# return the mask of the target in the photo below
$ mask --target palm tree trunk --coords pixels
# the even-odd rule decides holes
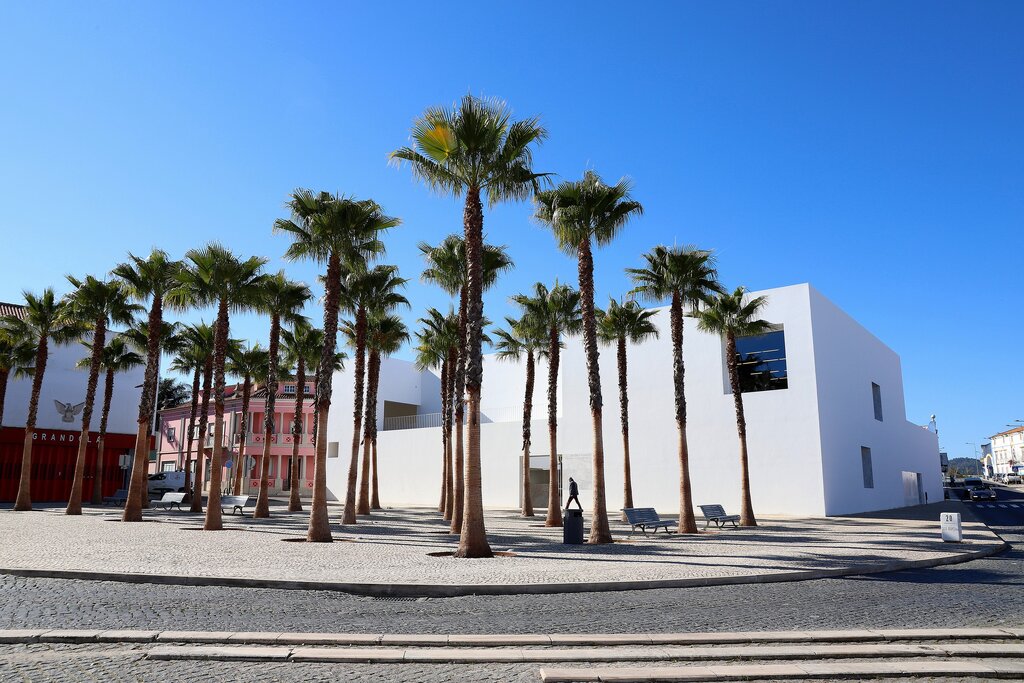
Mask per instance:
[[[89,441],[89,433],[94,405],[106,335],[106,315],[95,320],[85,404],[82,414],[82,427],[79,440],[73,483],[65,515],[82,515],[82,502],[86,461],[86,453]]]
[[[442,427],[441,431],[442,443],[442,466],[441,489],[438,509],[445,521],[450,521],[452,503],[450,498],[451,480],[451,474],[450,415],[449,402],[451,398],[448,383],[449,369],[450,365],[447,356],[441,363],[440,384],[440,389],[442,413]]]
[[[623,441],[624,465],[624,508],[633,508],[633,501],[631,475],[629,431],[628,398],[627,355],[626,340],[624,336],[620,336],[617,342],[617,358],[620,402],[620,418]],[[625,512],[621,518],[626,521]]]
[[[467,336],[468,326],[468,292],[464,286],[460,294],[459,335],[459,351],[456,365],[453,398],[455,409],[455,427],[456,431],[453,485],[453,502],[450,532],[461,534],[463,525],[465,501],[465,456],[464,441],[465,407],[464,395],[466,390],[467,362],[469,353]]]
[[[545,526],[550,527],[561,527],[563,523],[560,505],[557,436],[557,409],[558,405],[557,392],[558,376],[560,360],[560,339],[557,327],[551,327],[549,335],[548,362],[548,393],[549,468],[548,502]]]
[[[13,511],[27,511],[32,510],[31,495],[31,470],[32,450],[35,426],[37,418],[39,397],[48,357],[48,339],[44,336],[38,342],[29,407],[25,429],[25,436],[18,491]]]
[[[240,436],[234,470],[234,482],[232,491],[232,495],[237,496],[241,494],[243,475],[243,465],[245,457],[245,449],[247,441],[248,427],[248,418],[250,403],[252,382],[250,375],[245,375],[243,379],[243,383],[241,415],[239,423],[239,432]]]
[[[379,496],[377,460],[377,434],[375,432],[372,438],[372,465],[373,469],[372,478],[371,508],[377,510],[382,509]]]
[[[303,508],[301,504],[299,486],[300,469],[299,448],[303,433],[304,413],[304,400],[306,376],[305,369],[305,360],[300,353],[297,362],[296,385],[296,397],[292,431],[293,435],[290,479],[291,483],[288,508],[288,512],[301,512]]]
[[[357,524],[356,509],[356,492],[358,468],[358,460],[362,422],[362,414],[364,395],[366,356],[366,335],[367,323],[365,306],[359,305],[356,314],[356,334],[353,423],[353,431],[351,451],[342,524]]]
[[[683,325],[682,304],[679,292],[673,292],[670,308],[670,327],[672,342],[674,395],[675,399],[675,415],[678,433],[678,454],[680,470],[680,505],[678,529],[679,533],[698,533],[693,510],[692,497],[688,463],[687,423],[684,374],[685,375],[683,355]]]
[[[212,391],[213,362],[211,357],[204,365],[203,378],[203,395],[200,407],[197,454],[190,511],[200,513],[204,510],[202,504],[203,480],[205,472],[206,442],[209,420],[209,401]]]
[[[326,463],[327,459],[327,439],[316,438],[317,430],[321,433],[326,433],[327,425],[327,416],[331,405],[332,375],[331,371],[336,351],[341,263],[339,255],[332,252],[329,258],[325,281],[324,326],[324,345],[316,373],[317,383],[315,410],[316,418],[314,437],[316,445],[314,467],[314,488],[307,537],[308,542],[332,542],[327,507]]]
[[[363,430],[363,455],[361,467],[361,476],[359,484],[359,494],[357,506],[357,514],[364,515],[370,515],[370,483],[371,469],[370,464],[373,438],[376,430],[376,413],[377,391],[376,384],[379,377],[379,372],[381,360],[378,350],[370,350],[369,355]]]
[[[594,544],[612,543],[612,539],[607,514],[604,468],[602,398],[594,303],[593,260],[589,238],[579,245],[578,262],[583,330],[593,430],[593,508],[590,534],[587,542]]]
[[[224,428],[224,415],[225,409],[224,396],[226,384],[225,379],[225,364],[229,331],[229,320],[228,301],[223,297],[219,305],[217,325],[215,331],[214,357],[213,362],[214,384],[213,391],[215,420],[214,425],[214,440],[211,458],[211,472],[204,530],[214,531],[223,529],[221,504],[222,461]]]
[[[483,287],[482,249],[483,245],[483,216],[478,187],[467,188],[464,215],[465,243],[467,263],[467,352],[465,376],[468,399],[468,450],[466,454],[464,489],[457,487],[456,496],[462,491],[463,499],[460,542],[455,556],[467,558],[484,558],[494,556],[487,541],[482,502],[480,435],[480,401],[483,375],[482,338],[484,314],[482,297]],[[456,484],[462,475],[462,468],[458,468]],[[458,400],[461,404],[461,393],[457,385]]]
[[[162,295],[155,295],[149,312],[148,321],[147,358],[138,416],[138,425],[130,484],[122,520],[127,522],[142,521],[142,508],[148,480],[149,433],[150,423],[155,404],[160,358],[160,332],[162,328]]]
[[[274,434],[276,396],[278,388],[277,375],[277,367],[279,363],[280,321],[280,316],[275,314],[271,316],[271,323],[268,353],[269,363],[267,378],[267,396],[264,420],[264,440],[262,452],[260,486],[256,504],[253,514],[254,518],[266,518],[270,516],[269,507],[269,468],[271,445]]]
[[[523,411],[523,425],[522,429],[523,441],[523,472],[522,487],[523,493],[521,511],[522,516],[527,517],[534,516],[531,487],[530,474],[531,419],[532,411],[532,399],[535,375],[535,364],[533,348],[527,350],[526,377],[526,384]]]
[[[742,394],[742,390],[739,379],[735,336],[732,332],[726,334],[727,344],[727,364],[734,401],[740,450],[741,486],[740,526],[755,527],[757,523],[753,510],[750,489],[745,415]]]
[[[444,389],[446,405],[444,417],[446,421],[445,468],[445,509],[443,513],[443,520],[450,522],[454,513],[454,400],[455,370],[458,359],[457,347],[453,347],[448,351],[447,362],[448,372]]]
[[[185,480],[184,488],[186,493],[186,500],[191,503],[192,493],[191,485],[192,481],[191,468],[192,450],[195,434],[195,424],[199,400],[201,367],[198,365],[194,368],[192,387],[192,393],[188,431],[186,437],[187,442],[185,462],[184,464]]]
[[[114,368],[107,368],[105,375],[104,396],[99,427],[97,446],[97,458],[94,471],[94,479],[91,503],[99,506],[103,501],[102,489],[103,485],[105,446],[105,438],[114,385]]]
[[[8,369],[0,369],[0,428],[2,428],[2,424],[4,412],[5,398],[9,380],[10,370]]]

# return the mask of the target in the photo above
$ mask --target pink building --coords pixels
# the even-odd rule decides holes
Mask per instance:
[[[311,439],[313,420],[313,382],[306,383],[303,404],[303,428],[301,434],[292,434],[297,387],[295,382],[280,382],[274,410],[274,425],[270,449],[270,495],[287,495],[292,485],[290,478],[293,443],[299,439],[300,472],[299,476],[300,496],[309,497],[312,493],[314,450]],[[259,488],[259,464],[264,446],[264,421],[267,393],[265,386],[254,389],[250,400],[247,433],[243,436],[240,432],[242,403],[241,384],[227,387],[225,394],[224,475],[225,489],[233,483],[237,464],[240,460],[243,467],[242,493],[256,493]],[[156,440],[156,460],[150,464],[150,473],[183,470],[186,456],[190,403],[160,411],[160,428]],[[206,448],[204,490],[208,486],[213,439],[214,408],[211,400]],[[198,450],[198,420],[197,416],[191,457],[193,473]]]

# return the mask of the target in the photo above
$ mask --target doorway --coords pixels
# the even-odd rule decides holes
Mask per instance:
[[[537,455],[531,454],[529,466],[530,485],[532,504],[535,509],[547,510],[550,476],[550,458],[549,454]],[[558,488],[558,500],[561,501],[562,495],[562,455],[557,455],[557,465],[556,480]],[[524,458],[520,455],[519,484],[519,500],[522,501],[523,495],[522,481],[523,477],[523,462]]]

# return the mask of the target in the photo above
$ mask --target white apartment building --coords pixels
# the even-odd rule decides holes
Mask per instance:
[[[1008,474],[1024,471],[1024,425],[997,434],[990,437],[991,443],[991,457],[990,461],[993,474]]]
[[[776,326],[771,334],[738,340],[747,371],[744,393],[753,504],[756,513],[819,516],[885,509],[943,500],[937,435],[906,420],[900,357],[808,284],[754,292],[769,299],[762,316]],[[388,359],[383,362],[378,402],[380,495],[384,506],[437,505],[442,477],[439,380],[437,371],[421,371],[407,361]],[[738,511],[740,478],[737,431],[722,339],[699,331],[694,320],[686,319],[684,337],[690,469],[695,504],[723,504],[729,512]],[[661,337],[629,349],[630,446],[634,504],[671,514],[678,510],[678,461],[667,307],[655,317]],[[485,359],[482,405],[481,456],[484,506],[514,509],[520,505],[522,472],[522,406],[525,388],[524,364],[504,362],[489,354]],[[592,432],[582,339],[569,338],[561,358],[558,407],[558,485],[565,490],[570,475],[577,481],[584,506],[590,509]],[[612,512],[623,506],[623,456],[614,348],[602,348],[600,357],[607,506]],[[353,363],[335,375],[328,433],[328,484],[333,496],[344,499],[352,433]],[[547,376],[545,364],[538,361],[533,400],[531,485],[535,508],[545,509],[548,489]]]

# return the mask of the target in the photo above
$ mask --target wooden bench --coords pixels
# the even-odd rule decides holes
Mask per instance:
[[[179,511],[186,495],[184,492],[166,492],[160,500],[152,501],[151,504],[155,507],[163,507],[168,509],[172,506],[176,507]]]
[[[128,496],[128,492],[127,489],[118,489],[112,496],[104,497],[102,502],[105,504],[125,504]]]
[[[699,506],[706,521],[705,528],[706,530],[710,523],[714,522],[717,528],[721,528],[724,524],[732,522],[734,528],[738,528],[739,515],[727,515],[722,505],[701,505]]]
[[[645,536],[648,529],[653,529],[655,534],[659,527],[664,527],[666,533],[671,533],[669,528],[670,522],[661,519],[654,508],[624,508],[623,511],[627,519],[627,523],[631,524],[631,536],[635,531],[639,527]]]
[[[222,514],[225,508],[230,508],[233,516],[236,511],[240,514],[244,515],[244,508],[255,506],[255,501],[253,501],[252,496],[221,496],[221,504]]]

